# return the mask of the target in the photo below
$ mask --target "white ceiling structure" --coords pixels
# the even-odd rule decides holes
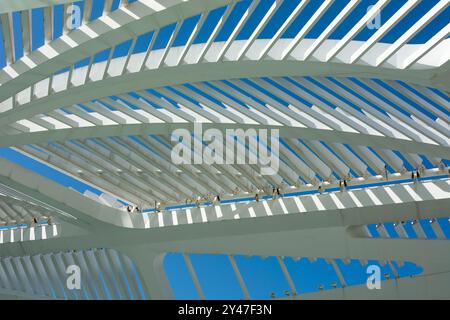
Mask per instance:
[[[66,23],[72,1],[54,0],[4,1],[0,4],[1,38],[0,65],[0,145],[37,161],[85,185],[90,191],[76,191],[1,158],[0,187],[0,240],[0,296],[73,299],[173,298],[162,270],[163,253],[168,252],[295,256],[390,261],[414,261],[426,270],[416,282],[398,282],[381,297],[406,298],[413,287],[417,298],[450,298],[450,292],[437,284],[450,281],[449,245],[439,224],[431,224],[439,238],[432,241],[422,236],[375,239],[367,232],[366,225],[420,219],[448,218],[450,141],[449,52],[448,0],[435,1],[417,16],[423,0],[396,2],[392,0],[367,1],[349,0],[337,5],[334,1],[228,0],[140,0],[134,1],[86,0],[73,3],[81,6],[81,23],[70,31]],[[179,127],[192,131],[199,122],[205,129],[278,129],[280,134],[279,169],[275,175],[261,175],[257,164],[176,165],[171,160],[171,133]],[[93,282],[102,288],[71,292],[64,289],[64,269],[74,262],[85,265],[90,277],[97,267],[108,273],[107,290],[98,278]],[[145,293],[138,293],[136,282],[131,292],[121,274],[131,275],[137,267]],[[196,208],[190,204],[199,197],[206,201],[219,194],[224,203]],[[347,296],[378,298],[372,293],[348,287]],[[55,218],[54,224],[28,225],[34,216],[39,219]],[[254,144],[238,141],[245,146],[245,160],[257,151]],[[145,212],[129,214],[124,208],[127,204],[142,206]],[[272,188],[280,188],[285,195],[284,199],[270,200]],[[339,180],[348,179],[349,192],[339,192]],[[340,294],[317,293],[313,298],[342,298]],[[382,18],[380,27],[366,31],[381,12]],[[423,181],[411,182],[411,171],[420,171]],[[412,252],[412,242],[428,256]],[[167,210],[153,212],[157,201]],[[264,198],[259,203],[252,201],[257,192]],[[404,32],[394,33],[402,24],[409,25]],[[317,241],[317,248],[301,243]],[[319,184],[325,189],[325,194],[317,194]],[[52,278],[47,288],[42,277]],[[437,285],[427,291],[424,283]],[[421,35],[422,43],[412,41]],[[297,245],[285,243],[294,238]]]

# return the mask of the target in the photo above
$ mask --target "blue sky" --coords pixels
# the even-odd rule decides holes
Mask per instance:
[[[226,298],[239,299],[244,298],[226,255],[191,255],[192,262],[199,276],[199,280],[207,298],[214,299]],[[275,257],[262,258],[256,257],[236,256],[236,262],[240,269],[252,298],[267,299],[273,291],[279,297],[289,288]],[[331,267],[322,259],[312,263],[305,259],[295,261],[289,257],[284,260],[299,293],[315,291],[321,283],[328,289],[333,282],[340,283]],[[70,187],[82,192],[88,189],[98,194],[98,190],[8,148],[1,148],[0,156],[51,179],[66,187]],[[175,253],[167,256],[165,266],[173,289],[177,298],[194,299],[198,298],[182,256]],[[392,43],[396,40],[438,2],[438,0],[424,0],[380,41],[386,43]],[[260,35],[259,38],[271,38],[300,1],[286,0]],[[368,6],[375,4],[376,0],[363,0],[336,30],[331,34],[330,39],[341,39],[367,11]],[[449,23],[450,15],[449,7],[408,42],[414,44],[425,43],[439,30]],[[321,33],[349,1],[336,0],[314,28],[307,33],[306,38],[317,38]],[[293,38],[324,1],[310,1],[299,16],[283,35],[282,38]],[[248,38],[274,0],[262,0],[238,36],[238,40]],[[242,0],[235,8],[216,39],[222,41],[228,39],[234,27],[250,4],[250,0]],[[348,284],[362,284],[366,279],[365,269],[356,260],[347,266],[341,261],[337,260]],[[32,9],[32,49],[35,50],[44,44],[43,9]],[[225,9],[220,7],[209,14],[194,43],[205,43]],[[186,20],[174,42],[175,47],[185,45],[200,16],[196,16]],[[14,13],[14,38],[17,57],[23,56],[20,21],[20,13]],[[394,0],[381,11],[382,23],[386,22],[407,0]],[[155,43],[155,49],[164,48],[176,25],[170,25],[162,28]],[[62,6],[55,6],[54,39],[62,35]],[[134,52],[142,52],[146,50],[152,36],[152,31],[139,37]],[[408,263],[402,268],[396,268],[402,277],[419,273],[421,268]],[[116,47],[113,57],[123,56],[127,54],[131,45],[130,40]],[[101,16],[104,0],[93,0],[94,4],[91,20]],[[354,40],[366,41],[376,31],[365,27]],[[438,220],[447,237],[450,237],[450,227],[447,218]],[[427,222],[420,222],[430,240],[436,237]],[[0,39],[0,68],[5,66],[3,39]],[[96,62],[108,59],[109,49],[95,55]],[[413,102],[416,108],[434,120],[435,116]],[[386,228],[392,237],[396,237],[392,224],[386,224]],[[428,101],[448,115],[450,111],[433,102]],[[375,226],[368,227],[374,237],[378,236]],[[409,236],[414,238],[415,234],[410,227],[406,227]],[[432,89],[448,101],[448,96],[438,90]],[[389,267],[385,266],[382,273],[393,274]],[[427,168],[432,166],[426,157],[422,157]],[[84,66],[89,59],[83,59],[76,67]],[[410,103],[409,99],[396,92],[399,97]],[[397,106],[383,97],[379,97],[387,103]],[[113,8],[117,8],[119,1],[115,0]],[[414,90],[406,84],[401,84],[409,90]],[[330,93],[335,94],[330,89],[324,88]],[[369,264],[378,264],[375,260]]]

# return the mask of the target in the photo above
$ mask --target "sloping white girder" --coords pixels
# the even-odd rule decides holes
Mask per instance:
[[[1,256],[41,255],[62,250],[98,248],[114,248],[131,259],[139,270],[143,278],[146,295],[153,298],[166,297],[157,283],[155,270],[148,265],[154,266],[160,254],[173,251],[201,253],[222,253],[237,254],[318,257],[346,259],[413,261],[424,268],[423,277],[448,271],[448,258],[449,242],[444,240],[404,239],[380,239],[368,238],[364,231],[364,225],[412,219],[428,219],[446,216],[445,211],[449,204],[450,190],[449,179],[444,179],[419,183],[388,186],[319,195],[309,195],[243,204],[228,205],[155,214],[148,214],[148,219],[141,220],[137,212],[130,221],[130,214],[111,208],[101,207],[98,203],[67,189],[62,189],[55,183],[17,166],[3,161],[1,168],[1,180],[45,202],[50,197],[58,198],[52,202],[55,207],[64,208],[79,218],[72,223],[87,223],[93,228],[82,233],[62,233],[59,238],[46,240],[44,248],[39,241],[23,242],[19,247],[14,243],[0,245]],[[150,226],[149,230],[132,228],[133,223],[142,227]],[[69,220],[63,220],[62,229],[69,226]],[[101,268],[108,273],[108,265]],[[89,263],[100,263],[93,260]]]
[[[91,95],[95,90],[98,97],[142,88],[142,79],[146,79],[146,88],[182,82],[217,79],[216,73],[220,73],[222,79],[251,75],[247,70],[252,68],[255,61],[260,62],[255,75],[290,75],[294,69],[297,74],[317,74],[332,73],[349,74],[359,72],[379,75],[383,69],[383,77],[401,79],[408,81],[447,88],[447,83],[440,74],[445,70],[421,70],[442,66],[448,61],[447,40],[448,26],[441,32],[424,45],[410,45],[406,42],[448,6],[448,1],[440,1],[420,22],[409,30],[409,38],[388,45],[376,42],[381,36],[376,32],[369,48],[365,47],[358,57],[349,58],[356,49],[369,43],[352,40],[379,9],[383,8],[390,1],[381,1],[341,40],[329,40],[325,37],[332,30],[326,30],[319,40],[304,39],[304,34],[319,21],[320,15],[312,17],[294,40],[281,38],[283,31],[299,15],[305,1],[299,2],[299,8],[285,22],[271,40],[257,39],[259,35],[282,1],[276,1],[248,40],[236,40],[237,35],[260,1],[252,3],[226,42],[214,42],[236,2],[222,0],[202,1],[192,0],[183,2],[174,0],[160,3],[139,1],[122,7],[95,20],[47,44],[0,71],[0,99],[4,113],[0,120],[1,124],[9,122],[12,112],[18,117],[31,106],[37,111],[36,104],[42,103],[51,108],[52,103],[60,103],[70,96],[86,100],[96,98]],[[194,44],[195,37],[205,21],[205,16],[213,9],[227,4],[227,9],[206,43]],[[185,18],[201,14],[187,42],[182,46],[172,47]],[[157,36],[161,27],[176,23],[174,30],[164,49],[154,49]],[[152,31],[151,39],[145,52],[137,54],[133,51],[139,36]],[[418,1],[407,2],[403,15],[395,15],[383,31],[392,30]],[[123,58],[114,58],[115,48],[128,40],[133,42]],[[95,62],[94,56],[109,49],[107,61]],[[344,22],[346,14],[336,16],[335,27]],[[389,53],[381,62],[375,59],[381,52]],[[421,72],[402,69],[418,65]],[[65,81],[61,81],[60,72],[67,68]],[[79,61],[89,60],[84,67],[75,66]],[[20,111],[9,110],[20,105]],[[405,61],[406,65],[399,65],[399,61]],[[202,64],[208,75],[200,69]],[[303,72],[297,71],[301,64]],[[104,94],[98,91],[102,86]],[[47,99],[51,92],[53,99]],[[320,70],[311,73],[316,67]],[[356,7],[351,5],[347,11]]]

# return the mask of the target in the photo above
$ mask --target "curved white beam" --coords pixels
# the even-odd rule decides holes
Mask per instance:
[[[140,288],[139,278],[135,273],[135,267],[132,261],[128,257],[112,249],[95,248],[87,250],[75,250],[63,252],[58,252],[28,256],[4,256],[0,258],[0,276],[2,281],[0,285],[0,296],[4,294],[11,294],[19,297],[41,299],[45,297],[57,299],[83,300],[88,299],[96,300],[105,299],[119,300],[124,299],[142,300],[147,298]],[[80,282],[83,290],[73,290],[66,286],[67,269],[74,265],[79,266],[81,273]],[[26,293],[18,294],[25,289]]]

